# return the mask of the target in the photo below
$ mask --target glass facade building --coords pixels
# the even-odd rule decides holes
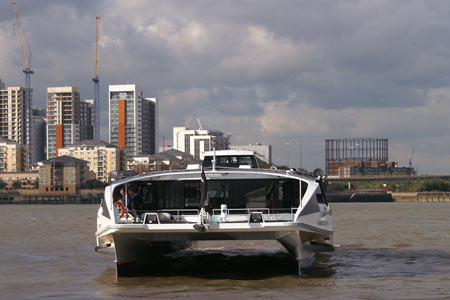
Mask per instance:
[[[67,86],[65,87],[49,87],[47,90],[47,160],[58,156],[58,149],[88,138],[86,128],[87,124],[81,119],[82,113],[81,108],[80,95],[78,89],[79,88]]]
[[[144,98],[142,91],[139,87],[133,84],[125,85],[109,85],[109,142],[113,145],[126,149],[126,154],[129,158],[141,155],[148,155],[155,154],[158,146],[158,103],[156,98]]]

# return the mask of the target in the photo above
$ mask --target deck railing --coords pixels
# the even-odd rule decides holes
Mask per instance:
[[[251,214],[260,213],[265,223],[266,222],[274,222],[293,221],[297,208],[232,208],[227,210],[225,214],[222,214],[221,209],[213,209],[212,215],[209,215],[208,221],[214,223],[245,223],[249,222]],[[162,209],[160,210],[140,210],[136,211],[136,219],[131,215],[127,223],[131,222],[134,223],[179,223],[198,223],[200,216],[200,209]],[[152,221],[150,222],[149,216],[152,216]]]

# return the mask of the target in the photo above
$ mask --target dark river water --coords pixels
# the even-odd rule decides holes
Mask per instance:
[[[295,263],[278,243],[269,241],[228,242],[200,242],[198,250],[187,251],[165,259],[147,275],[138,277],[116,278],[113,256],[94,253],[97,205],[0,205],[0,299],[235,299],[450,299],[450,203],[332,203],[335,233],[334,244],[338,246],[335,253],[319,255],[313,267],[302,277],[297,276]]]

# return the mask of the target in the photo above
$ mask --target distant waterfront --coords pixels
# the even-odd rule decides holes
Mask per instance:
[[[424,192],[420,193],[414,192],[399,192],[395,193],[377,192],[331,192],[327,193],[327,198],[330,203],[337,202],[450,202],[450,192]],[[16,193],[0,193],[0,204],[99,204],[103,197],[103,195],[100,191],[95,193],[88,193],[77,195],[19,195]]]
[[[103,190],[83,190],[83,192],[79,194],[71,195],[50,195],[35,193],[25,193],[21,194],[17,192],[6,192],[0,193],[0,204],[99,204],[103,197]]]
[[[393,193],[388,191],[343,191],[339,192],[327,192],[327,198],[329,202],[450,202],[450,192],[397,192]]]

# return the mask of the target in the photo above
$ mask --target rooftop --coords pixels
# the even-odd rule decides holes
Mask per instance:
[[[60,156],[43,161],[43,163],[61,162],[64,163],[87,163],[87,161],[76,158],[70,156],[64,155],[65,156]]]
[[[15,144],[16,144],[16,142],[12,140],[5,138],[4,138],[0,136],[0,143]]]
[[[77,146],[99,146],[112,147],[116,147],[116,146],[102,140],[83,140],[85,141],[76,142],[71,145],[70,145],[66,147]]]

